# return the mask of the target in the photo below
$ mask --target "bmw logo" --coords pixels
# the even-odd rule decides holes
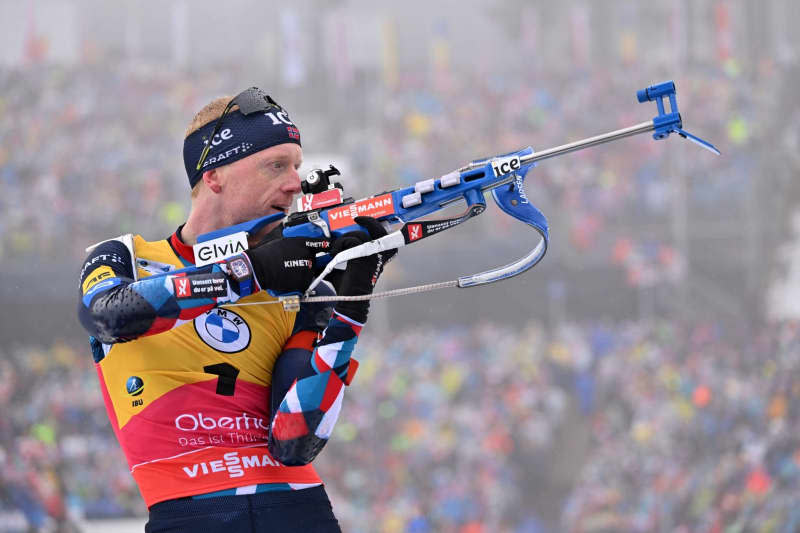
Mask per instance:
[[[143,391],[144,385],[143,381],[140,377],[136,376],[132,376],[128,378],[126,384],[126,388],[129,395],[134,396],[139,396]]]
[[[218,351],[226,353],[235,353],[244,350],[250,344],[251,332],[249,326],[240,315],[230,310],[215,308],[194,319],[194,327],[199,337],[209,346]]]

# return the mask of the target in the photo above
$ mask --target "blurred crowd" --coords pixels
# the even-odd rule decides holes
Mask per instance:
[[[413,328],[382,338],[366,335],[357,352],[361,365],[331,442],[316,462],[346,532],[495,532],[729,531],[790,532],[800,527],[800,440],[796,433],[800,392],[800,323],[784,322],[754,327],[743,324],[708,323],[692,325],[657,320],[620,323],[566,324],[548,329],[535,322],[520,330],[487,322],[472,328]],[[0,525],[2,531],[26,531],[26,523],[39,530],[85,518],[143,516],[145,510],[108,423],[88,349],[59,342],[46,350],[25,346],[6,348],[0,361],[0,397],[6,414],[0,421]]]
[[[5,260],[81,256],[83,245],[133,230],[153,239],[170,234],[188,213],[188,190],[181,157],[184,127],[210,96],[237,92],[229,80],[243,76],[232,67],[194,74],[190,82],[185,73],[143,63],[120,62],[114,65],[46,66],[0,70],[0,179],[5,193],[0,200],[0,256]],[[671,221],[678,205],[697,206],[696,223],[736,215],[762,162],[753,147],[768,135],[770,124],[777,120],[782,71],[766,60],[756,76],[743,76],[734,68],[697,69],[679,89],[688,129],[712,140],[730,156],[717,159],[678,139],[656,144],[646,134],[608,148],[586,150],[533,169],[527,182],[528,196],[546,212],[562,245],[556,253],[578,257],[581,262],[622,268],[631,286],[679,280],[684,268]],[[445,173],[473,159],[531,146],[541,149],[645,121],[655,114],[654,104],[637,105],[625,64],[612,69],[540,74],[522,70],[500,76],[466,76],[447,70],[431,76],[426,69],[402,73],[393,85],[378,83],[342,89],[328,100],[351,102],[316,112],[316,92],[270,90],[280,101],[292,101],[292,115],[301,127],[307,151],[340,154],[351,162],[357,188],[350,193],[362,196]],[[501,239],[509,218],[493,209],[494,222],[473,228]],[[687,198],[681,197],[681,183],[663,176],[689,176]],[[747,142],[750,151],[736,150]]]
[[[616,329],[611,350],[596,361],[592,374],[597,383],[595,412],[590,418],[593,446],[563,513],[564,523],[570,531],[610,532],[615,531],[717,531],[790,532],[800,529],[800,511],[796,504],[800,495],[800,440],[795,429],[800,417],[800,377],[800,325],[794,321],[754,328],[741,324],[700,324],[687,327],[665,322],[656,325],[628,324]]]
[[[0,531],[73,531],[77,521],[84,517],[103,518],[140,514],[146,510],[109,423],[92,361],[85,347],[58,342],[47,349],[24,345],[4,348],[0,356],[0,401],[4,407],[0,425]]]
[[[132,227],[142,227],[142,232],[168,232],[184,220],[186,210],[178,193],[188,187],[179,175],[183,129],[195,112],[191,84],[159,69],[149,69],[145,66],[110,69],[89,66],[70,68],[40,66],[17,71],[0,69],[0,179],[5,189],[0,205],[0,257],[7,259],[77,257],[100,235],[113,236],[130,232]]]

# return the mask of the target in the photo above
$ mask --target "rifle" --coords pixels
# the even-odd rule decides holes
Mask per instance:
[[[351,198],[344,198],[342,186],[329,180],[340,172],[331,165],[328,170],[314,169],[302,183],[303,196],[297,199],[297,211],[287,216],[280,213],[256,219],[201,235],[195,247],[217,243],[221,246],[234,240],[246,246],[248,235],[253,235],[266,225],[282,219],[284,237],[338,237],[348,232],[362,230],[353,220],[357,216],[370,216],[383,222],[387,229],[397,227],[383,237],[340,252],[334,257],[320,252],[315,261],[315,269],[319,273],[303,295],[279,295],[286,309],[298,309],[300,302],[375,298],[455,286],[463,288],[491,283],[519,275],[539,263],[546,253],[549,241],[548,222],[542,212],[531,203],[525,192],[524,180],[529,170],[540,161],[597,145],[652,131],[654,140],[662,140],[675,133],[718,155],[719,151],[710,143],[683,130],[682,119],[677,106],[675,85],[672,80],[637,91],[638,102],[656,101],[658,113],[652,120],[538,152],[529,147],[514,152],[475,160],[438,178],[420,181],[412,186],[385,192],[355,201]],[[327,297],[313,296],[313,289],[335,268],[340,268],[349,260],[408,245],[456,226],[482,213],[487,208],[484,193],[490,192],[498,207],[507,214],[528,225],[538,234],[539,240],[535,247],[521,258],[504,266],[461,277],[456,280],[356,297],[338,296]],[[457,202],[466,202],[466,210],[456,217],[436,219],[421,219]],[[213,262],[240,253],[242,247],[229,246],[231,253],[214,256]],[[665,110],[664,98],[669,99],[670,111]]]

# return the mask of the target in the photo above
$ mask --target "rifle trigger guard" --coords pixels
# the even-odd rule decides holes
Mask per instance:
[[[460,277],[458,281],[458,287],[470,287],[489,283],[516,276],[535,266],[544,256],[547,250],[549,239],[549,232],[547,220],[543,213],[528,200],[523,184],[526,174],[536,163],[525,165],[513,175],[512,187],[499,187],[492,190],[492,194],[499,208],[508,214],[532,227],[540,235],[540,242],[527,254],[518,260],[507,265],[472,275]],[[528,155],[523,152],[533,153],[533,149],[529,148],[518,155]]]

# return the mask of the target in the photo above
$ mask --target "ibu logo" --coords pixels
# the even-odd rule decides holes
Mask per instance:
[[[144,385],[142,378],[136,376],[132,376],[127,379],[126,385],[126,390],[130,396],[137,396],[141,395],[143,391]]]
[[[194,326],[197,334],[207,345],[218,351],[226,353],[234,353],[244,350],[249,345],[251,334],[249,326],[241,316],[227,309],[215,308],[194,319]]]

